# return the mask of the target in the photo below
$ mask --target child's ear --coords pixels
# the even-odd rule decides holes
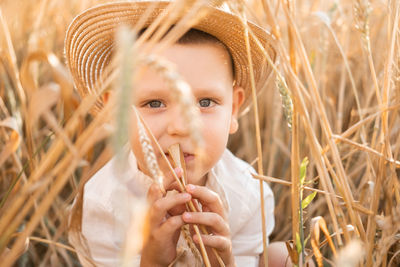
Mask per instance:
[[[231,134],[235,133],[238,129],[239,125],[238,124],[238,116],[240,108],[242,105],[245,99],[245,92],[243,88],[239,86],[235,85],[233,89],[232,108],[232,113],[229,133]]]

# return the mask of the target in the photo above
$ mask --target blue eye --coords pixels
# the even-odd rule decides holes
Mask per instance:
[[[161,101],[157,100],[152,100],[150,101],[145,105],[151,108],[158,108],[165,107],[165,106]]]
[[[201,99],[199,102],[199,106],[204,108],[206,107],[210,107],[213,101],[211,99],[205,98],[206,99]]]

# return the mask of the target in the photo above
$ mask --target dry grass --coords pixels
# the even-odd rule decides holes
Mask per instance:
[[[310,255],[320,255],[316,261],[334,265],[360,261],[360,266],[398,266],[400,262],[400,200],[398,170],[400,163],[400,138],[399,129],[400,79],[399,2],[395,1],[334,1],[324,0],[318,1],[250,0],[245,2],[235,1],[237,10],[270,30],[275,35],[279,61],[275,68],[276,80],[271,80],[269,87],[257,96],[258,119],[251,110],[240,119],[241,130],[232,138],[229,146],[234,153],[250,162],[260,158],[258,170],[270,184],[275,194],[276,208],[276,226],[271,240],[294,240],[297,248],[290,252],[298,259],[302,247]],[[16,262],[21,265],[53,265],[74,266],[79,264],[75,252],[68,242],[67,232],[68,214],[73,200],[89,177],[110,158],[110,137],[123,126],[123,121],[114,129],[108,123],[113,120],[113,104],[106,105],[100,116],[92,117],[89,112],[96,102],[96,97],[89,97],[81,101],[76,93],[64,63],[63,44],[66,28],[74,16],[86,8],[102,1],[85,0],[31,1],[0,0],[0,209],[0,257],[4,266],[9,266]],[[305,157],[309,158],[303,194],[317,189],[317,195],[301,214],[300,162]],[[183,23],[167,36],[172,43],[187,24]],[[304,225],[304,239],[295,239],[302,231]],[[366,253],[354,253],[359,248],[366,248]],[[309,234],[312,241],[301,244]],[[320,236],[320,231],[332,237]],[[163,28],[170,29],[166,21]],[[338,259],[333,255],[338,249]]]

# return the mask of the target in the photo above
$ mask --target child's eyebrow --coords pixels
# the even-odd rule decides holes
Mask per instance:
[[[210,95],[213,96],[218,97],[222,97],[224,93],[225,92],[223,91],[227,89],[222,89],[222,88],[217,87],[215,88],[196,88],[192,89],[193,93],[197,96],[197,95],[204,96]]]
[[[168,88],[150,87],[143,87],[137,90],[136,91],[136,96],[139,97],[150,97],[154,98],[167,96],[170,95],[171,90]]]

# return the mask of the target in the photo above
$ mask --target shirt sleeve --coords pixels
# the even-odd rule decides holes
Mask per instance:
[[[82,210],[82,233],[89,248],[91,258],[93,259],[97,266],[121,266],[121,258],[127,233],[133,214],[132,205],[137,202],[137,197],[135,193],[146,194],[151,179],[145,176],[141,176],[136,167],[136,160],[131,152],[128,164],[125,169],[117,169],[114,163],[115,158],[109,162],[92,177],[85,185],[84,190]],[[140,262],[140,256],[133,256],[128,259],[134,261],[128,266],[138,266]]]
[[[83,205],[82,232],[87,241],[91,255],[91,257],[98,266],[117,266],[119,262],[119,253],[120,247],[116,244],[114,234],[114,229],[116,225],[116,222],[112,212],[98,202],[90,198],[86,198]]]
[[[89,198],[85,199],[84,207],[87,210],[83,213],[82,228],[82,232],[88,244],[91,256],[96,266],[108,267],[121,265],[121,244],[116,237],[119,233],[121,229],[116,229],[121,227],[113,213],[108,209],[97,201]],[[140,266],[140,262],[141,258],[140,255],[136,255],[131,258],[132,261],[129,266]]]
[[[253,266],[257,267],[259,264],[259,256],[234,256],[235,260],[236,266],[241,267],[249,266],[249,267]]]
[[[263,251],[262,227],[261,212],[261,204],[259,200],[255,204],[251,214],[248,218],[247,222],[244,225],[237,233],[232,240],[232,244],[235,249],[235,259],[238,266],[258,266],[259,256]],[[274,226],[274,201],[272,192],[268,185],[264,183],[264,195],[265,207],[264,205],[265,215],[266,233],[268,238],[272,231]]]

